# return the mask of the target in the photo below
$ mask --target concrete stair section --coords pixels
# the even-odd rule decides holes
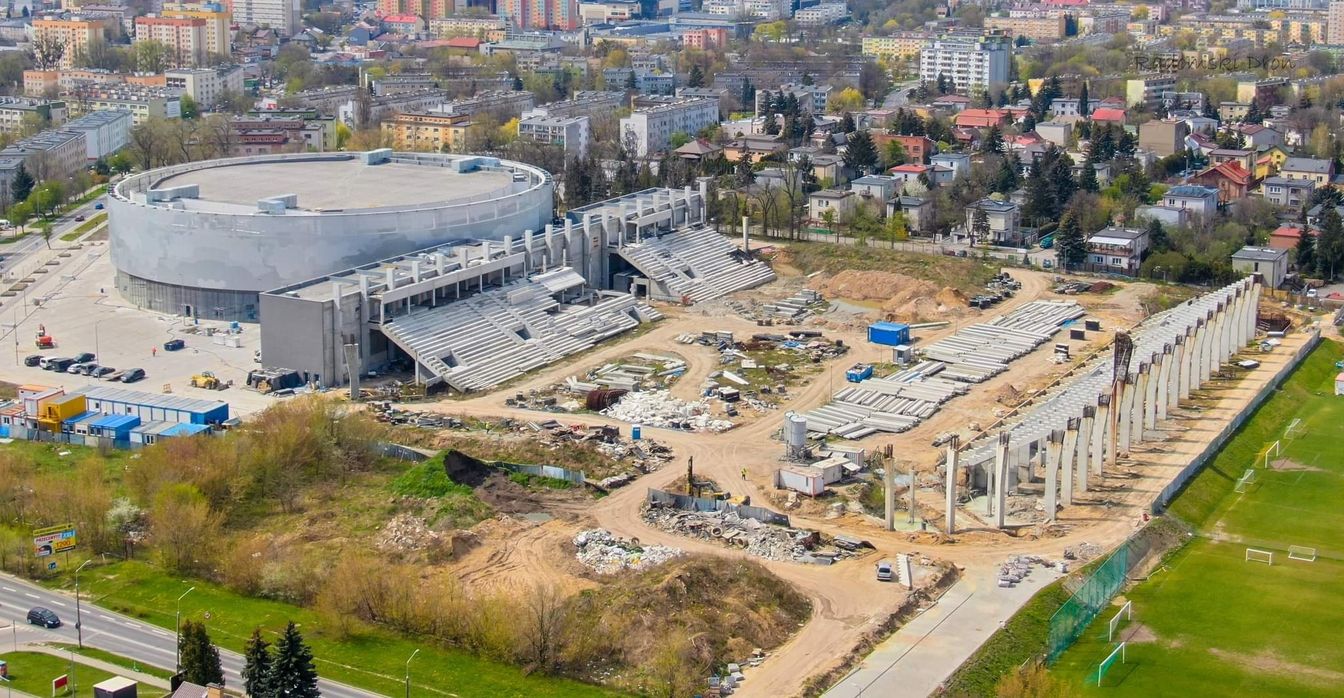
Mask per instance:
[[[578,293],[579,300],[573,303],[562,302],[558,297],[575,296],[576,285],[567,286],[524,280],[434,308],[425,308],[383,324],[380,328],[388,338],[432,374],[427,383],[442,381],[462,392],[490,389],[512,378],[591,347],[601,341],[663,316],[628,293]],[[576,274],[577,285],[583,282]]]
[[[656,299],[677,302],[686,299],[693,303],[708,301],[736,291],[767,283],[775,278],[773,271],[765,263],[745,257],[733,244],[709,227],[691,227],[618,248],[618,253],[651,281],[651,295]]]

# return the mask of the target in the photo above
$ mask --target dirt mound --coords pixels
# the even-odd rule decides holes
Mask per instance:
[[[681,557],[642,573],[628,575],[570,600],[577,617],[586,620],[585,636],[604,645],[611,665],[604,668],[621,674],[648,665],[651,657],[666,657],[674,651],[681,655],[683,667],[676,675],[703,676],[714,666],[747,659],[755,648],[768,650],[783,644],[812,613],[808,599],[757,562],[700,555]],[[690,646],[675,648],[681,642]]]
[[[845,270],[817,283],[817,289],[828,297],[849,299],[856,301],[881,301],[881,310],[886,320],[913,322],[963,316],[967,311],[966,296],[958,290],[950,287],[940,288],[931,282],[892,272]]]
[[[1311,466],[1289,459],[1279,459],[1271,462],[1271,468],[1277,471],[1305,471],[1322,472],[1321,468]]]

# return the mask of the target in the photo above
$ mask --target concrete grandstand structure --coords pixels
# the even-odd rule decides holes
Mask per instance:
[[[706,227],[704,186],[697,190],[650,189],[570,211],[562,227],[551,224],[498,240],[460,241],[357,266],[263,293],[260,298],[262,358],[266,364],[297,370],[308,382],[339,386],[370,372],[398,366],[409,368],[418,384],[445,384],[460,393],[491,388],[520,374],[583,350],[605,339],[662,316],[642,299],[701,301],[774,279],[768,266],[742,255],[732,243]]]
[[[196,318],[258,321],[261,292],[455,240],[478,239],[497,240],[540,229],[552,219],[554,186],[551,176],[539,168],[492,158],[437,154],[409,154],[383,150],[364,153],[315,153],[245,157],[192,163],[158,169],[125,178],[109,194],[109,232],[118,292],[138,307]]]

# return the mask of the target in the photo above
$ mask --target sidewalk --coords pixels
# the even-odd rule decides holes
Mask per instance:
[[[146,673],[131,670],[120,665],[74,653],[73,657],[76,664],[102,670],[113,674],[134,680],[143,685],[169,690],[170,685],[168,681]],[[65,659],[70,659],[71,651],[61,649],[38,643],[23,642],[19,644],[18,651],[26,651],[50,655]]]
[[[1051,570],[1034,566],[1030,575],[1014,588],[998,588],[998,569],[979,572],[960,580],[932,607],[905,625],[873,651],[857,669],[824,694],[825,698],[849,698],[889,696],[926,696],[931,694],[1000,627],[1001,619],[1010,618],[1037,592],[1061,575]]]

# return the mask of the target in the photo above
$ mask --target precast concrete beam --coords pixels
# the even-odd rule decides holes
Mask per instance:
[[[1009,454],[1010,436],[1008,432],[999,432],[995,457],[994,492],[991,500],[994,507],[993,515],[995,528],[1003,529],[1006,524],[1006,494],[1008,487],[1008,475],[1010,467]]]
[[[1046,520],[1051,522],[1055,520],[1058,508],[1058,483],[1060,466],[1064,450],[1063,446],[1065,437],[1063,430],[1053,430],[1045,447],[1045,508]]]
[[[945,531],[949,536],[955,532],[955,516],[959,451],[959,435],[953,435],[947,445],[946,460],[946,498],[945,521]]]
[[[1068,418],[1064,438],[1061,462],[1061,474],[1060,491],[1061,503],[1065,506],[1072,506],[1074,481],[1073,474],[1079,462],[1085,462],[1085,456],[1080,456],[1079,445],[1079,433],[1081,420],[1077,418]]]

